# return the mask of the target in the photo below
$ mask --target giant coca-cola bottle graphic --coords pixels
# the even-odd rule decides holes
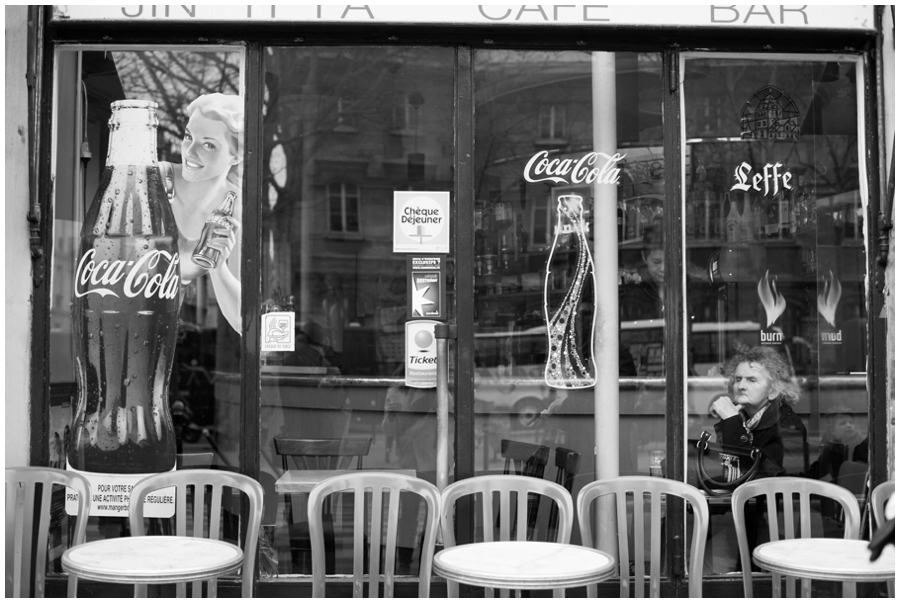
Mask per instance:
[[[74,415],[67,461],[73,469],[103,473],[147,473],[171,470],[176,462],[176,444],[168,403],[168,385],[177,337],[180,275],[177,227],[156,162],[156,103],[128,100],[113,102],[108,155],[100,186],[88,211],[81,234],[73,297],[73,317],[78,401]]]

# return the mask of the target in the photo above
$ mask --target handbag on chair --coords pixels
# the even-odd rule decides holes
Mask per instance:
[[[747,449],[710,442],[711,434],[704,430],[696,444],[697,453],[695,458],[697,475],[701,488],[708,494],[712,496],[725,496],[730,494],[740,485],[753,479],[758,473],[761,460],[761,454],[758,448]],[[710,469],[712,462],[719,466],[720,470]],[[718,473],[719,477],[712,477]]]

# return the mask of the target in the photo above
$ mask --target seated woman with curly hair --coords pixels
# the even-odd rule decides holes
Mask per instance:
[[[786,360],[775,348],[763,346],[739,349],[737,353],[721,367],[721,371],[728,379],[731,396],[720,396],[711,404],[710,413],[721,420],[714,426],[719,444],[749,449],[754,447],[760,450],[762,456],[758,476],[765,477],[787,475],[784,465],[785,449],[780,431],[780,414],[784,408],[787,413],[800,398],[800,389],[793,379],[793,370]]]

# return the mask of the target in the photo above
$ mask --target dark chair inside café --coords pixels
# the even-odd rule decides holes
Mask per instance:
[[[372,438],[308,439],[278,437],[274,439],[275,452],[281,457],[283,470],[339,470],[362,469],[363,458],[369,454]],[[307,496],[294,495],[285,492],[284,497],[287,526],[276,526],[275,541],[284,541],[285,535],[289,543],[291,562],[291,573],[312,574],[312,551],[306,505]],[[336,572],[334,513],[338,506],[338,500],[332,500],[323,513],[323,525],[326,549],[326,571],[331,574]]]

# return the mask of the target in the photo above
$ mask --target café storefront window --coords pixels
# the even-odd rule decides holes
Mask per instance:
[[[223,45],[61,44],[54,49],[53,239],[48,460],[64,468],[78,439],[115,443],[90,431],[128,425],[128,414],[112,412],[73,434],[79,365],[73,330],[83,221],[106,164],[112,103],[131,98],[156,102],[156,158],[175,170],[161,172],[180,233],[177,246],[183,271],[168,397],[177,457],[176,468],[207,467],[249,474],[263,486],[264,502],[257,560],[260,595],[309,582],[312,564],[307,505],[310,470],[386,470],[439,483],[437,388],[413,382],[409,359],[434,349],[434,321],[459,327],[450,347],[449,479],[519,472],[562,484],[575,498],[590,481],[613,475],[664,476],[702,488],[694,447],[704,430],[723,442],[725,421],[752,406],[733,383],[739,354],[776,355],[793,385],[740,421],[738,436],[776,425],[782,438],[772,475],[800,476],[837,483],[863,498],[870,469],[870,407],[870,198],[864,108],[865,58],[846,50],[818,54],[682,52],[648,41],[572,39],[552,28],[549,43],[455,37],[430,24],[443,38],[352,40],[338,28],[308,38],[250,35]],[[396,246],[405,202],[424,198],[446,211],[447,247],[420,253]],[[193,257],[206,218],[230,193],[234,235],[224,247],[229,278],[197,269]],[[703,574],[720,577],[740,571],[729,501],[714,496]],[[693,514],[668,507],[663,530],[665,588],[678,594]],[[353,506],[338,497],[326,512],[327,573],[352,574],[354,550],[345,546]],[[423,507],[402,497],[396,570],[408,583],[420,568]],[[238,112],[214,111],[226,143],[215,160],[191,109],[198,97],[218,95],[237,100]],[[223,169],[218,197],[198,222],[177,202],[213,163]],[[555,529],[551,505],[528,506],[529,537],[544,540]],[[92,518],[88,540],[126,536],[125,519]],[[816,508],[814,535],[833,536],[843,529],[840,515],[823,506]],[[463,511],[456,523],[474,535],[491,528],[483,518]],[[420,226],[408,236],[422,244],[434,233]],[[619,525],[609,524],[607,545],[617,543]],[[65,539],[65,514],[50,529]],[[138,377],[118,369],[124,390]],[[723,397],[742,405],[730,414]],[[424,264],[432,280],[416,280]],[[628,524],[629,547],[639,547]]]
[[[795,375],[799,392],[787,392],[766,403],[758,425],[741,430],[739,436],[761,442],[766,455],[760,476],[801,476],[836,483],[864,498],[869,465],[866,339],[864,208],[866,181],[859,134],[860,89],[857,85],[860,63],[852,57],[689,55],[683,57],[684,146],[683,150],[685,255],[689,263],[708,267],[708,279],[687,278],[687,298],[700,289],[708,291],[705,305],[688,305],[688,438],[697,439],[704,430],[718,434],[721,443],[740,445],[738,434],[729,433],[726,416],[713,416],[717,397],[728,394],[734,402],[759,410],[736,382],[730,391],[718,368],[740,350],[763,348],[781,358]],[[731,513],[712,515],[705,573],[722,574],[739,568]],[[842,534],[842,519],[823,504],[812,521],[813,536],[829,537]],[[689,481],[700,485],[695,464],[688,463]],[[767,447],[767,433],[777,433],[781,439]]]

